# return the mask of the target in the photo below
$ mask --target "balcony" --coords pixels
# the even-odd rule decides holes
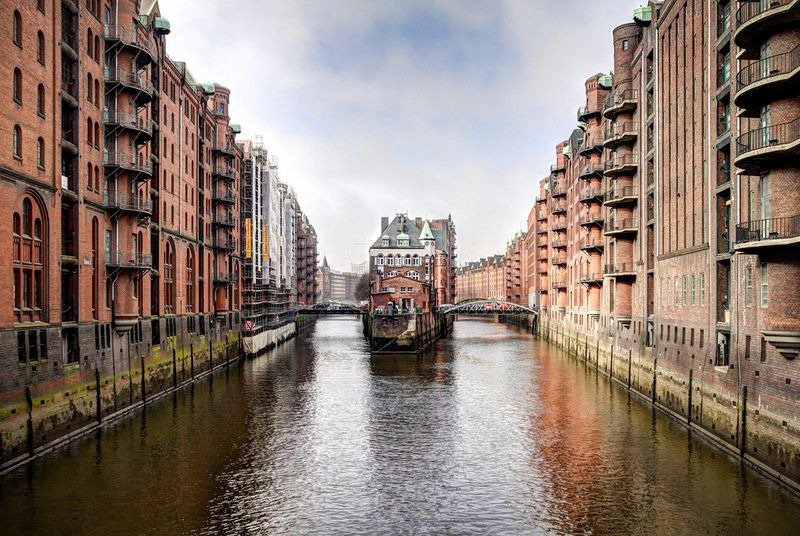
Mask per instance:
[[[218,143],[220,144],[215,143],[212,148],[212,152],[222,154],[229,157],[233,157],[235,154],[235,148],[233,144],[227,143]]]
[[[562,255],[558,255],[552,258],[552,264],[557,266],[566,265],[567,263],[567,256],[563,254]]]
[[[114,44],[119,44],[126,48],[132,49],[136,54],[137,59],[144,59],[150,62],[154,62],[156,57],[150,44],[144,37],[139,35],[136,31],[129,28],[117,25],[112,25],[105,28],[106,49],[110,49]]]
[[[567,243],[565,239],[561,238],[562,239],[554,239],[551,243],[552,247],[558,249],[564,249],[567,247]]]
[[[738,108],[760,108],[762,103],[800,94],[800,44],[788,52],[767,57],[742,68],[737,75],[737,91],[734,101]]]
[[[113,250],[106,254],[105,263],[108,267],[117,269],[140,270],[148,270],[152,268],[152,255],[148,253],[132,252]]]
[[[604,166],[590,162],[580,167],[578,175],[579,179],[591,180],[594,176],[602,176],[604,171]]]
[[[222,179],[226,181],[235,181],[235,168],[228,166],[220,166],[214,165],[212,171],[212,179]]]
[[[558,197],[565,197],[567,193],[566,183],[559,181],[555,183],[554,182],[551,193],[551,197],[555,198]]]
[[[557,232],[566,231],[567,227],[567,222],[566,218],[563,218],[556,220],[553,222],[551,227],[552,231]]]
[[[153,99],[156,91],[151,82],[137,72],[133,72],[121,69],[110,69],[106,68],[104,71],[104,79],[108,89],[128,89],[136,92],[136,99],[138,103],[146,103]]]
[[[737,251],[752,250],[773,247],[797,246],[800,242],[800,214],[794,216],[750,221],[736,226],[736,242],[733,248]]]
[[[585,122],[592,117],[601,115],[602,111],[601,107],[597,105],[590,106],[583,106],[578,108],[577,115],[577,122]]]
[[[587,203],[596,202],[602,203],[604,198],[604,192],[599,188],[586,187],[579,194],[579,201],[583,203]]]
[[[794,166],[800,156],[800,117],[792,121],[752,130],[741,135],[737,140],[737,154],[734,162],[736,166],[742,169],[744,174],[757,175],[774,167],[784,165]]]
[[[556,280],[551,283],[551,288],[556,289],[566,289],[567,285],[566,281],[564,280]]]
[[[129,171],[146,175],[149,177],[152,176],[152,165],[149,160],[140,155],[131,155],[123,153],[115,153],[111,152],[104,155],[104,167],[109,168],[111,172],[118,171]]]
[[[212,280],[215,286],[222,285],[230,285],[236,283],[237,279],[236,274],[232,273],[214,273]]]
[[[543,211],[539,211],[537,214],[537,221],[546,221],[548,217],[547,213]]]
[[[743,1],[739,3],[739,8],[736,13],[737,25],[734,35],[734,43],[744,51],[740,58],[752,59],[752,55],[758,55],[760,45],[766,37],[784,28],[795,26],[800,22],[800,0],[761,0],[759,1]]]
[[[604,229],[604,234],[608,236],[620,236],[634,234],[638,233],[638,222],[633,218],[625,218],[621,219],[606,221]]]
[[[234,251],[236,248],[236,240],[231,237],[225,237],[214,242],[214,248],[221,250],[230,251]]]
[[[587,136],[583,141],[579,147],[578,150],[579,155],[584,156],[589,156],[593,152],[602,152],[602,140],[597,139],[591,136]]]
[[[623,277],[635,277],[636,275],[635,269],[633,263],[629,262],[622,262],[624,263],[606,264],[604,268],[604,275],[620,278]]]
[[[551,213],[554,214],[565,213],[566,211],[566,203],[564,202],[560,202],[558,203],[553,203],[551,209]]]
[[[596,272],[594,273],[580,274],[579,279],[580,283],[585,284],[602,284],[604,276],[603,273]]]
[[[636,141],[638,134],[637,126],[633,122],[628,121],[621,123],[612,124],[605,130],[604,141],[604,146],[607,148],[614,148],[622,144],[629,143],[633,143]]]
[[[235,198],[232,190],[228,190],[221,192],[214,190],[212,196],[212,203],[227,204],[231,205],[235,203]]]
[[[124,212],[128,212],[143,216],[151,216],[153,211],[153,204],[151,200],[144,196],[132,195],[121,193],[113,193],[107,195],[104,200],[105,208],[109,210]]]
[[[543,248],[547,248],[548,244],[546,236],[542,236],[536,243],[538,247]]]
[[[589,211],[581,214],[579,218],[579,225],[584,226],[602,226],[604,221],[604,217],[600,211]]]
[[[638,91],[633,89],[616,91],[607,97],[604,104],[603,113],[604,117],[611,119],[615,118],[617,115],[635,110],[638,104]]]
[[[616,186],[611,188],[607,191],[604,204],[607,206],[615,206],[629,204],[635,204],[638,200],[638,187],[634,186]]]
[[[116,127],[122,129],[130,130],[134,132],[139,136],[148,140],[152,138],[152,123],[149,118],[130,113],[124,112],[117,110],[105,110],[103,114],[104,123],[106,127],[106,134],[110,133],[110,127]]]
[[[77,98],[77,92],[75,82],[71,77],[62,75],[60,96],[66,107],[73,109],[77,109],[79,105]]]
[[[602,238],[596,237],[588,237],[581,241],[579,248],[584,251],[592,250],[599,251],[603,251],[604,245]]]
[[[539,225],[537,228],[537,234],[546,234],[548,231],[548,229],[546,225]]]
[[[631,175],[635,173],[638,167],[638,159],[636,155],[626,155],[622,156],[619,156],[611,160],[607,161],[604,167],[604,176],[609,177],[615,177],[621,175]]]
[[[212,222],[212,226],[229,227],[233,228],[236,224],[236,220],[233,216],[229,215],[224,215],[220,216],[214,215]]]

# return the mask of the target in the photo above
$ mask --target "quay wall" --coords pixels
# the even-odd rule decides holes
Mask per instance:
[[[564,321],[544,316],[535,320],[528,329],[563,350],[566,354],[605,375],[619,386],[712,441],[796,492],[800,492],[800,399],[788,400],[764,389],[759,389],[758,384],[737,386],[726,379],[733,367],[723,370],[719,367],[709,366],[705,356],[683,356],[658,345],[647,347],[628,329],[606,334],[586,331]]]

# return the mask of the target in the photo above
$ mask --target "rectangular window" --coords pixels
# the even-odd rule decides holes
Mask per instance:
[[[751,338],[750,334],[745,337],[745,359],[749,360],[750,358]]]
[[[693,328],[691,328],[690,335],[690,346],[694,346],[695,336],[695,329]]]
[[[676,276],[674,279],[674,304],[676,307],[679,303],[679,278]]]
[[[18,359],[19,363],[26,363],[26,340],[24,332],[21,331],[17,333],[18,339]]]
[[[753,285],[752,276],[752,267],[748,265],[745,269],[745,306],[752,306],[752,289]]]
[[[761,307],[768,307],[768,263],[762,261],[760,272],[760,303]]]
[[[682,286],[682,297],[681,302],[683,306],[686,306],[687,300],[687,277],[684,275],[681,282]]]
[[[704,272],[701,272],[700,275],[700,305],[705,305],[705,276]]]
[[[767,354],[766,339],[762,337],[761,340],[760,359],[761,363],[766,362]]]
[[[704,329],[701,329],[699,335],[699,347],[702,348],[704,347]]]
[[[696,278],[696,275],[695,277],[694,273],[691,277],[690,301],[690,302],[693,307],[695,304]]]

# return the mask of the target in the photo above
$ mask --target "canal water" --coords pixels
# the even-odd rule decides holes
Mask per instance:
[[[148,406],[137,414],[0,478],[0,535],[143,534],[236,535],[278,533],[447,534],[799,534],[800,500],[635,399],[600,375],[516,328],[481,320],[456,321],[453,334],[424,356],[370,356],[358,321],[348,317],[320,319],[311,330],[267,356],[237,364]]]

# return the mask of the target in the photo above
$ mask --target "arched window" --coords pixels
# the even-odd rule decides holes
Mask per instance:
[[[93,91],[94,86],[93,82],[93,78],[90,72],[88,75],[87,73],[87,97],[89,101],[90,102],[94,102]]]
[[[94,138],[96,147],[99,148],[100,146],[100,131],[99,122],[94,123]]]
[[[37,7],[39,11],[43,14],[45,13],[45,4],[44,0],[37,0]]]
[[[19,11],[15,10],[13,15],[12,32],[13,43],[22,48],[22,23],[21,16]]]
[[[376,266],[382,266],[384,262],[384,258],[382,254],[378,254],[375,262]]]
[[[21,130],[19,125],[15,125],[13,131],[13,156],[21,160],[22,156],[22,141]]]
[[[99,106],[100,102],[100,91],[99,80],[95,79],[94,85],[95,103],[95,104]]]
[[[37,165],[40,169],[44,169],[45,165],[45,154],[44,139],[40,136],[37,141]]]
[[[47,234],[45,213],[40,203],[32,203],[30,196],[24,196],[21,205],[21,216],[17,211],[13,215],[13,308],[16,322],[31,322],[46,319],[45,310],[46,296],[43,286],[46,280],[46,242]]]
[[[13,76],[13,100],[19,104],[23,103],[22,102],[22,74],[20,68],[15,68]]]
[[[93,168],[91,164],[92,163],[87,163],[87,189],[91,191],[93,186]]]
[[[95,190],[99,193],[100,191],[100,170],[98,166],[95,166],[95,170],[94,177],[95,178],[94,183]]]
[[[87,29],[87,45],[88,53],[89,57],[94,57],[93,44],[94,44],[93,33],[91,29]]]
[[[175,248],[171,239],[166,242],[165,248],[164,265],[164,287],[165,309],[165,314],[175,314],[175,298],[174,294],[175,290],[174,277],[175,255]]]
[[[194,255],[193,250],[190,246],[187,250],[186,259],[186,299],[188,312],[194,311]]]
[[[45,38],[43,33],[40,30],[37,35],[37,59],[41,65],[45,65]]]
[[[45,117],[45,90],[43,84],[39,84],[37,90],[37,112],[40,117]]]
[[[414,280],[418,281],[420,277],[420,275],[418,271],[413,270],[406,273],[406,276]]]
[[[87,118],[87,136],[88,144],[91,146],[93,143],[93,126],[91,118]]]
[[[100,43],[99,36],[95,35],[94,40],[94,58],[99,64]]]
[[[413,265],[416,266],[420,266],[421,262],[421,260],[419,256],[415,254],[413,257]]]
[[[404,265],[407,266],[411,266],[412,262],[411,256],[408,254],[406,254],[404,260]]]
[[[92,265],[92,286],[91,293],[92,315],[93,319],[98,319],[98,310],[99,306],[98,302],[99,288],[98,290],[99,280],[99,266],[98,262],[99,246],[99,225],[97,217],[92,218],[92,232],[91,241],[92,249],[91,253]]]

